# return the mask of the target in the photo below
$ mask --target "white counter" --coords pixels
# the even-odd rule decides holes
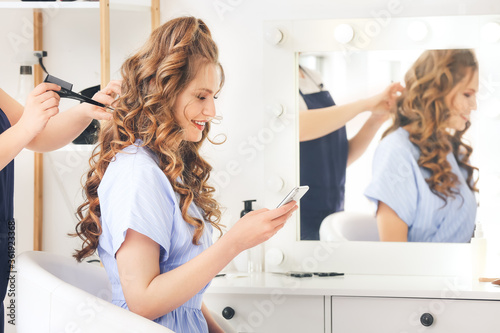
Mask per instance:
[[[239,277],[231,275],[215,278],[205,294],[204,300],[209,308],[225,317],[237,332],[282,332],[355,333],[359,332],[382,333],[422,332],[429,329],[436,332],[471,333],[469,332],[497,333],[500,326],[500,287],[489,283],[472,282],[469,278],[421,276],[373,275],[350,275],[331,277],[320,277],[298,278],[268,273],[260,273]]]

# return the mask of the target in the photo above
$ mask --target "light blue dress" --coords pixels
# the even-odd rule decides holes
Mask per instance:
[[[382,201],[395,211],[400,218],[408,225],[408,241],[419,242],[470,242],[474,229],[477,205],[474,194],[466,184],[466,171],[460,168],[452,153],[446,157],[452,168],[452,172],[458,176],[459,183],[458,190],[460,194],[454,198],[448,197],[447,204],[431,191],[425,180],[430,177],[430,171],[418,166],[419,148],[410,141],[408,132],[404,128],[400,128],[383,138],[376,150],[373,162],[372,181],[364,193],[368,198],[378,204],[378,201]]]
[[[198,246],[191,244],[194,228],[183,220],[179,206],[179,196],[174,191],[169,181],[158,166],[156,157],[145,147],[129,146],[110,163],[98,188],[98,196],[100,201],[102,233],[99,238],[98,253],[112,285],[112,303],[128,310],[121,286],[115,256],[125,238],[128,229],[132,229],[150,238],[160,245],[160,274],[174,269],[200,254],[212,244],[212,226],[205,221],[205,231],[200,239]],[[201,310],[202,296],[208,285],[191,299],[173,311],[154,321],[178,333],[185,332],[208,332],[207,324]],[[200,210],[193,203],[188,210],[190,215],[204,220]]]

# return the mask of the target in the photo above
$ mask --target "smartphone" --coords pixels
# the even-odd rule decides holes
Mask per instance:
[[[309,190],[309,186],[305,185],[306,186],[302,186],[296,187],[290,191],[277,207],[278,208],[294,200],[294,201],[298,202],[303,195]]]

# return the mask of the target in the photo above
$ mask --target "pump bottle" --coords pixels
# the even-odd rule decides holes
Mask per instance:
[[[254,247],[247,250],[248,256],[248,272],[251,273],[264,272],[264,244],[259,244]],[[242,217],[253,210],[252,206],[252,202],[254,202],[257,200],[244,200],[244,210],[241,211],[240,217]]]

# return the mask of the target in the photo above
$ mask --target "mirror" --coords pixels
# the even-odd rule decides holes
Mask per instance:
[[[323,83],[332,94],[335,101],[339,105],[380,92],[391,81],[401,81],[406,71],[420,54],[426,49],[469,48],[475,49],[480,69],[480,86],[478,96],[478,110],[472,118],[472,125],[466,136],[475,149],[471,163],[481,169],[480,191],[481,213],[486,232],[490,218],[494,216],[493,196],[498,198],[499,174],[499,157],[489,153],[493,147],[492,140],[485,137],[497,135],[492,124],[497,124],[500,111],[500,93],[497,86],[500,81],[500,45],[498,33],[499,16],[458,16],[454,17],[393,18],[385,26],[373,19],[272,22],[266,29],[277,29],[283,33],[283,39],[274,46],[276,60],[281,62],[280,68],[287,68],[292,74],[281,73],[281,82],[290,77],[294,80],[294,92],[298,91],[298,64],[318,70],[324,79]],[[382,128],[362,158],[347,169],[345,209],[351,211],[374,212],[375,207],[362,195],[371,177],[371,157],[383,130]],[[347,136],[354,134],[366,118],[366,114],[359,116],[347,125]],[[285,94],[271,95],[269,91],[264,92],[265,103],[276,102],[276,95],[283,99],[292,94],[289,89]],[[295,102],[290,107],[298,113],[300,102],[296,93],[292,97]],[[354,33],[337,33],[342,25],[349,25]],[[297,134],[293,139],[297,166],[299,150]],[[282,152],[272,155],[274,161],[288,158]],[[296,240],[300,239],[300,221],[295,226]],[[290,142],[281,147],[292,147]],[[268,69],[277,74],[277,68]],[[345,45],[338,41],[344,42],[353,36]],[[299,183],[297,171],[295,181]]]

